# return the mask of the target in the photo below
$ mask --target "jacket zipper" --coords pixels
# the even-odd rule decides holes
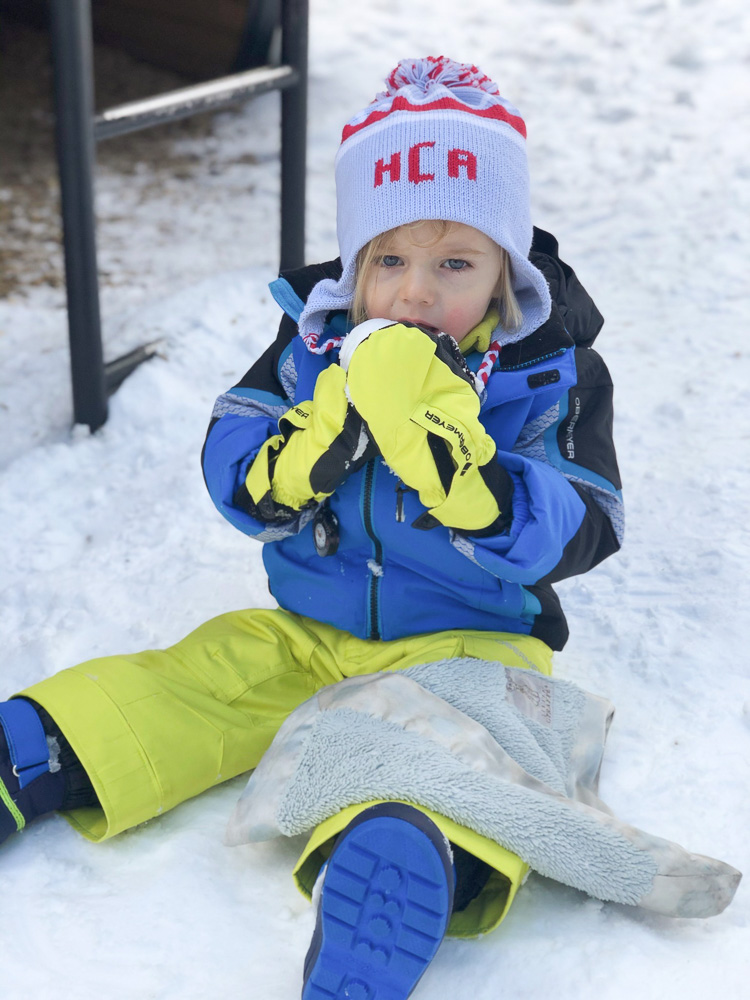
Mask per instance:
[[[557,357],[564,355],[570,348],[562,348],[542,356],[537,357],[517,365],[510,365],[506,367],[498,366],[497,370],[507,372],[518,371],[547,361]]]
[[[376,459],[372,459],[367,464],[364,481],[363,510],[364,527],[374,547],[374,558],[377,565],[382,567],[382,543],[375,533],[372,516],[372,501]],[[379,600],[380,578],[370,569],[368,588],[369,638],[379,640],[381,636],[378,626],[379,616]]]

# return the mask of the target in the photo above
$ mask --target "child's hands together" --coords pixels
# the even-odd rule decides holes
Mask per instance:
[[[312,400],[298,403],[279,419],[279,433],[267,440],[252,463],[237,501],[259,519],[269,523],[287,521],[326,498],[350,475],[379,452],[405,484],[417,490],[427,512],[414,522],[415,528],[432,528],[439,523],[475,535],[497,533],[510,524],[513,487],[509,474],[496,461],[496,446],[479,421],[480,404],[470,373],[456,344],[449,335],[434,335],[415,326],[374,319],[355,328],[342,346],[339,365],[332,364],[319,375]]]
[[[383,458],[404,483],[417,490],[428,511],[414,522],[415,527],[430,528],[439,523],[473,534],[492,533],[503,530],[510,523],[513,486],[509,475],[496,460],[496,445],[479,420],[480,404],[470,373],[454,340],[446,334],[434,335],[412,325],[372,319],[355,328],[343,344],[339,361],[346,372],[346,391],[358,414],[362,417]]]

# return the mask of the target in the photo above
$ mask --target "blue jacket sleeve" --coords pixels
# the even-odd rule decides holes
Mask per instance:
[[[514,480],[513,520],[507,533],[480,539],[453,537],[454,546],[498,578],[526,585],[551,582],[584,573],[621,546],[624,525],[620,482],[612,434],[612,381],[601,358],[592,349],[577,349],[576,354],[577,382],[555,405],[523,428],[512,451],[499,452],[497,458]]]
[[[244,483],[249,466],[266,440],[278,432],[278,420],[288,409],[293,401],[296,387],[296,374],[292,346],[297,330],[292,320],[284,316],[277,339],[235,386],[216,400],[202,453],[203,474],[212,501],[223,516],[238,529],[262,541],[272,540],[292,534],[300,528],[300,519],[272,528],[254,518],[235,502],[236,493]]]

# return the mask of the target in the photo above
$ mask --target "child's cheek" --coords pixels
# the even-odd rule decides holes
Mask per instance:
[[[455,337],[457,336],[461,337],[468,333],[476,324],[471,321],[470,310],[465,307],[454,307],[446,310],[443,316],[443,323],[444,331]]]

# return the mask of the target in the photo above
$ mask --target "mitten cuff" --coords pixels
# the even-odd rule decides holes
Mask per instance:
[[[353,328],[346,336],[341,347],[339,357],[339,363],[342,369],[347,373],[354,351],[362,343],[373,333],[388,326],[394,326],[394,321],[376,318],[366,320]]]

